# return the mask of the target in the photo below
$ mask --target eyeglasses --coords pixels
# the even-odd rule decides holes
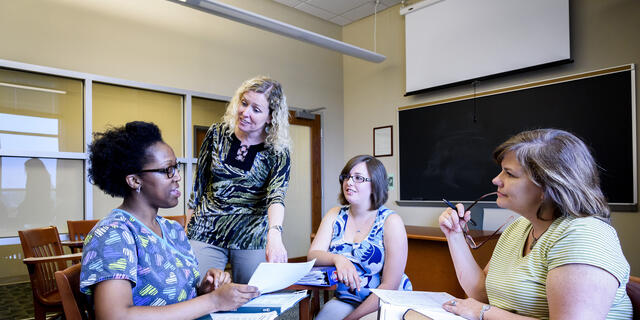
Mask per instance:
[[[480,243],[476,243],[472,236],[469,234],[469,230],[468,223],[464,225],[462,229],[465,240],[471,249],[478,249],[490,240],[494,238],[515,216],[509,216],[506,221],[489,236]],[[483,195],[477,199],[470,205],[466,209],[465,207],[465,211],[468,211],[480,201],[490,196],[498,194],[496,192],[492,192]],[[446,204],[457,212],[457,208],[450,202],[443,198],[443,200]],[[469,221],[473,226],[477,225],[477,223],[470,219]]]
[[[147,169],[139,171],[141,172],[152,172],[165,173],[168,179],[169,178],[170,179],[174,177],[176,172],[180,169],[179,168],[178,164],[176,164],[166,168],[154,169]]]
[[[359,175],[352,175],[342,174],[344,175],[340,175],[339,178],[340,182],[343,183],[344,181],[348,181],[350,179],[354,179],[352,180],[356,183],[362,183],[371,181],[371,179],[369,178],[363,177]]]

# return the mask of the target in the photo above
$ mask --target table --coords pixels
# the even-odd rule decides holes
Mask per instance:
[[[335,291],[338,285],[326,286],[321,286],[301,285],[295,284],[286,288],[286,290],[311,290],[311,295],[305,299],[310,299],[310,301],[306,301],[307,309],[303,315],[303,301],[300,302],[300,311],[299,319],[302,320],[308,319],[312,319],[316,316],[319,311],[320,307],[320,294],[321,290],[324,294],[325,302],[326,303],[328,296],[328,291]]]
[[[439,227],[409,226],[405,226],[407,232],[408,242],[408,256],[405,271],[411,281],[413,286],[413,290],[420,291],[424,291],[447,292],[457,297],[465,297],[465,294],[458,282],[446,239]],[[482,268],[488,263],[497,242],[498,236],[490,240],[480,248],[472,251],[473,256]],[[491,235],[493,231],[470,230],[469,234],[477,241],[481,241]]]

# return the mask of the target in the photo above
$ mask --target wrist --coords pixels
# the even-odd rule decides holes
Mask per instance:
[[[281,234],[283,232],[283,228],[282,225],[279,225],[275,224],[277,225],[272,225],[268,227],[267,232],[269,233],[276,232]]]
[[[485,318],[485,313],[489,311],[491,307],[489,304],[484,304],[479,314],[479,320],[484,320]]]

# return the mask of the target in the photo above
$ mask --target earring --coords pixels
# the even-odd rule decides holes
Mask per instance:
[[[140,183],[136,190],[137,193],[140,193],[141,188],[141,184]]]
[[[272,125],[266,124],[265,127],[265,133],[269,134],[269,133],[271,126]]]

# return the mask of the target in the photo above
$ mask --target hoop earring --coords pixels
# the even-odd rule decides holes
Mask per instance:
[[[142,185],[141,184],[137,187],[136,192],[139,193],[140,193],[141,187]]]

